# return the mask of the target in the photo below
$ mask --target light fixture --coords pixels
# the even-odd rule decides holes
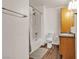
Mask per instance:
[[[69,2],[68,8],[69,10],[73,10],[77,9],[77,1],[73,0]]]

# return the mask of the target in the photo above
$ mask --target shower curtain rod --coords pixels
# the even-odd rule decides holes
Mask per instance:
[[[38,11],[41,15],[43,13],[38,10],[38,9],[31,5],[28,5]]]
[[[21,17],[21,18],[23,18],[27,17],[27,16],[18,12],[8,9],[3,7],[2,9],[16,14],[19,14],[17,15],[15,15],[3,12],[1,13],[3,13],[14,16],[19,17],[20,17],[19,15],[21,15]]]

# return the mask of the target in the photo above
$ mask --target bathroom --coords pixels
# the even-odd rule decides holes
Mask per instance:
[[[77,26],[77,10],[73,8],[70,9],[69,2],[76,1],[72,0],[73,1],[69,0],[3,0],[2,12],[3,20],[2,18],[3,24],[3,52],[2,50],[3,55],[3,59],[76,59],[75,55],[76,51],[75,44],[76,46],[76,42]],[[71,49],[72,47],[72,51]]]
[[[57,0],[58,1],[55,1],[51,0],[50,2],[46,0],[41,1],[39,0],[30,0],[30,3],[29,3],[31,11],[30,10],[31,13],[31,17],[32,19],[30,20],[34,20],[32,17],[33,17],[32,14],[34,13],[34,9],[35,10],[40,14],[39,16],[35,16],[39,18],[38,19],[35,20],[40,22],[38,23],[40,23],[40,27],[38,24],[36,24],[37,28],[36,27],[37,30],[40,29],[39,33],[38,31],[37,33],[41,35],[41,36],[34,34],[37,36],[39,36],[39,40],[37,37],[37,40],[30,38],[30,48],[31,46],[30,50],[31,48],[30,53],[30,59],[45,59],[50,59],[50,56],[49,57],[45,57],[45,58],[44,57],[48,50],[52,48],[52,50],[58,49],[59,49],[60,41],[60,37],[65,36],[69,36],[67,37],[71,36],[74,36],[75,33],[75,36],[76,36],[76,19],[77,15],[76,17],[76,12],[75,10],[74,14],[73,18],[74,16],[75,21],[73,22],[73,19],[71,18],[70,18],[67,20],[71,19],[72,21],[71,20],[72,23],[68,23],[68,25],[69,27],[69,24],[71,24],[71,27],[70,28],[68,27],[67,30],[63,31],[61,27],[62,27],[66,29],[67,24],[65,27],[63,27],[61,24],[61,20],[62,18],[60,17],[64,17],[63,18],[65,17],[60,14],[62,13],[64,16],[63,12],[64,13],[63,11],[61,12],[61,9],[67,9],[69,1],[70,0],[65,1],[67,0],[63,0],[62,2]],[[53,54],[51,58],[52,59],[52,58],[53,57],[53,58],[54,59],[59,58],[57,59],[61,58],[61,54],[60,56],[58,51],[60,50],[57,50],[55,53],[56,58],[55,56],[54,58],[53,56]],[[32,24],[33,28],[30,29],[32,30],[33,29],[35,25]],[[68,17],[72,17],[73,16],[68,16],[68,14],[66,18]],[[40,19],[39,19],[40,15],[42,16],[41,17],[41,19]],[[73,23],[75,24],[73,26]],[[39,20],[41,20],[41,23],[40,21]],[[30,36],[32,36],[31,34]],[[75,39],[77,38],[75,37]],[[53,53],[52,51],[51,53]],[[46,47],[48,48],[45,48]]]

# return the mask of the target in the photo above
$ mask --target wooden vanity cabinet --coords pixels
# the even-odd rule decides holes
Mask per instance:
[[[75,59],[75,38],[74,37],[64,36],[60,36],[60,43],[59,50],[60,54],[62,57],[62,59]]]

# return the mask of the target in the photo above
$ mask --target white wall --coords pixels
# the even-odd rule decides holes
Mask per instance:
[[[29,14],[28,10],[29,6],[29,0],[2,0],[2,5],[3,3],[2,7],[4,7],[10,9],[14,11],[19,12],[23,14],[28,15]]]
[[[60,32],[60,8],[59,7],[57,8],[48,8],[44,7],[44,36],[45,38],[48,33],[53,33],[53,32],[58,36]],[[58,45],[59,40],[55,38],[54,42],[55,41],[54,43],[56,43],[56,41]]]

